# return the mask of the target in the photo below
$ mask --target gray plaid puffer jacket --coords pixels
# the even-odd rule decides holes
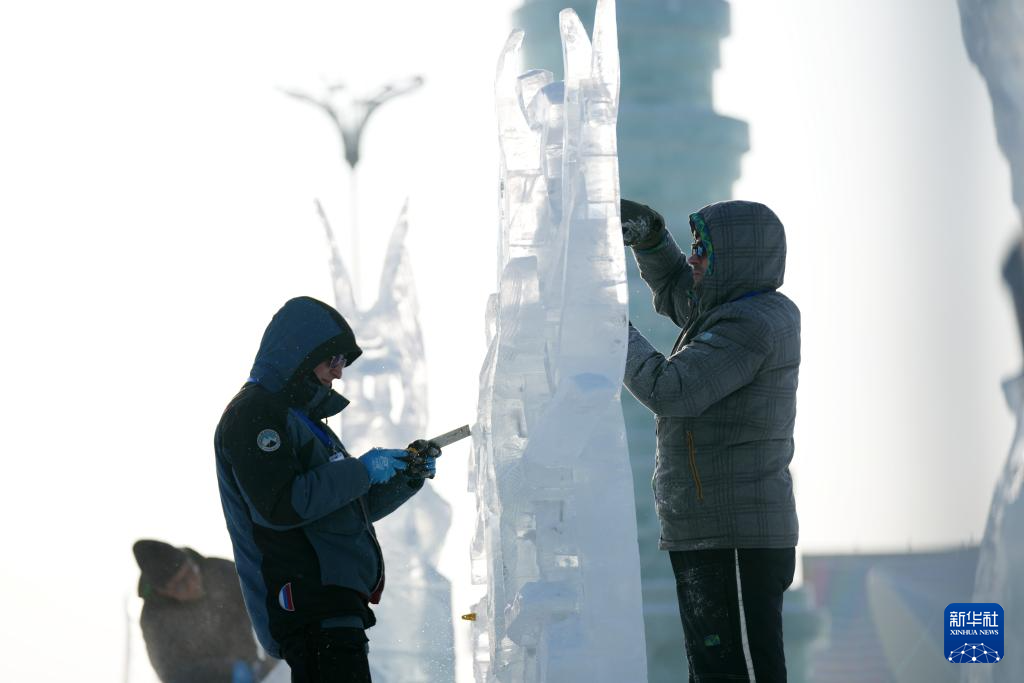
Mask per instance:
[[[796,305],[776,289],[782,285],[785,267],[786,245],[783,226],[771,210],[757,202],[729,201],[708,206],[698,211],[711,242],[710,270],[696,288],[685,256],[667,230],[658,246],[634,252],[643,278],[652,289],[656,311],[672,319],[683,330],[668,357],[654,349],[641,333],[631,327],[624,381],[631,394],[656,414],[657,448],[654,484],[655,502],[662,528],[660,547],[669,551],[720,548],[785,548],[797,545],[798,524],[789,465],[794,452],[793,434],[800,355],[800,314]]]

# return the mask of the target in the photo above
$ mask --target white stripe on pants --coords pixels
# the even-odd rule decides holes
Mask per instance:
[[[755,683],[756,679],[749,644],[743,598],[739,558],[739,549],[734,550],[736,573],[736,586],[739,611],[740,631],[742,646],[750,683]]]

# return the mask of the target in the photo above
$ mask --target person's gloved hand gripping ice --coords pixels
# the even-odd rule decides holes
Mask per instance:
[[[623,239],[625,246],[643,249],[655,246],[661,239],[665,229],[665,223],[663,218],[658,212],[643,204],[624,199],[620,203],[620,214]]]

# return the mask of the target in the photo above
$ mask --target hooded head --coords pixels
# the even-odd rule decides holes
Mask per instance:
[[[700,309],[705,310],[756,292],[774,291],[783,284],[785,268],[786,240],[783,226],[772,210],[760,203],[736,200],[717,203],[706,206],[690,216],[691,230],[702,235],[708,249],[708,267],[696,291],[700,298]]]
[[[281,394],[289,405],[301,407],[317,407],[317,419],[336,413],[345,407],[348,401],[314,379],[313,370],[318,364],[338,354],[344,355],[346,367],[362,354],[351,328],[339,312],[328,305],[310,297],[299,297],[288,301],[275,315],[266,329],[250,374],[250,381],[255,381],[272,393]]]

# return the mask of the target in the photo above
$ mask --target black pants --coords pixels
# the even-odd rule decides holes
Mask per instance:
[[[368,660],[368,640],[362,628],[329,628],[311,627],[304,632],[282,643],[283,654],[292,671],[291,683],[371,683]]]
[[[760,683],[784,683],[786,679],[782,624],[783,593],[792,583],[795,567],[795,548],[783,549],[743,549],[672,551],[670,557],[675,577],[691,683],[710,681],[756,681]]]

